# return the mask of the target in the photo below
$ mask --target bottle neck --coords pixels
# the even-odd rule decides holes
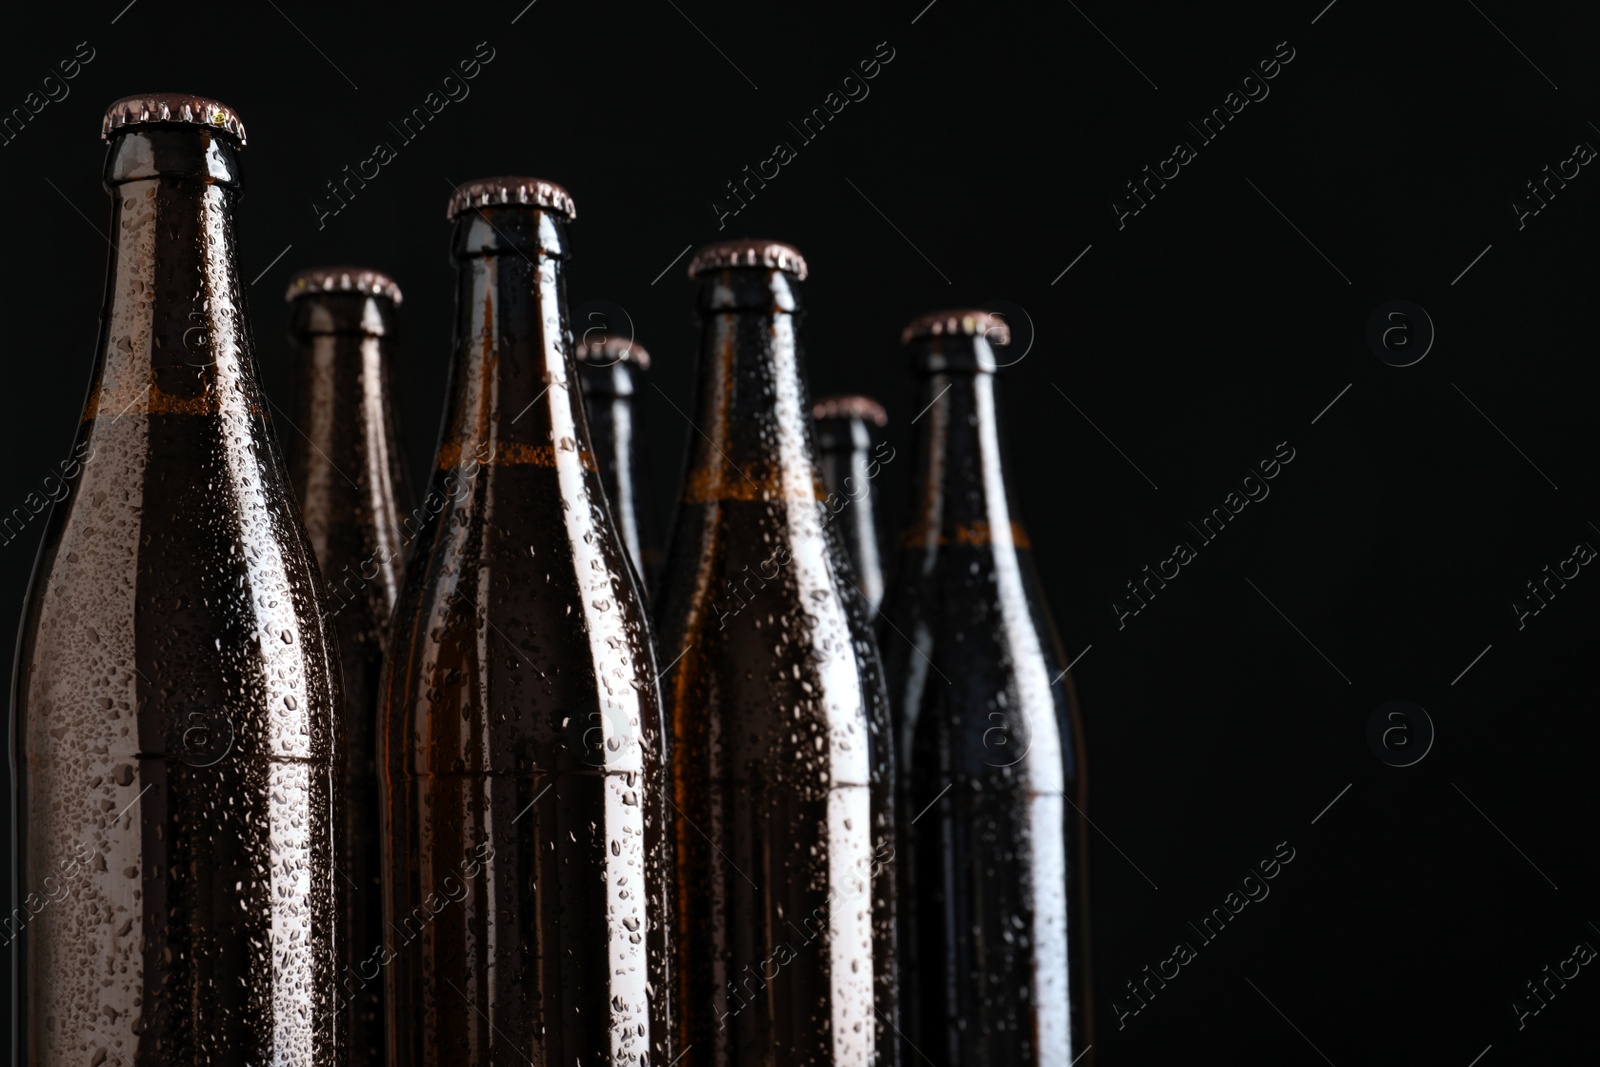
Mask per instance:
[[[989,552],[1025,550],[1031,547],[1010,502],[998,410],[993,351],[984,338],[960,336],[926,339],[913,356],[920,382],[915,493],[911,524],[902,537],[902,547],[931,561],[943,548],[960,547]]]
[[[441,472],[478,464],[488,471],[510,466],[558,467],[570,461],[594,470],[585,434],[567,325],[564,261],[567,253],[563,217],[539,208],[518,207],[487,208],[465,214],[457,221],[454,249],[458,272],[455,348],[448,412],[437,464]]]
[[[229,142],[203,129],[152,129],[117,135],[108,154],[106,184],[113,201],[111,224],[113,251],[109,265],[96,381],[86,405],[84,419],[111,420],[134,414],[260,415],[260,397],[244,292],[237,265],[234,207],[239,191],[237,164]]]
[[[684,503],[696,504],[731,500],[814,503],[822,498],[814,464],[798,330],[800,307],[795,280],[783,271],[754,268],[732,268],[718,271],[703,278],[699,301],[702,324],[695,426],[698,432],[691,438],[689,469],[684,488]]]
[[[315,293],[296,299],[290,310],[293,349],[292,431],[288,433],[289,468],[312,544],[325,573],[333,573],[333,540],[357,541],[340,547],[382,560],[397,559],[403,548],[399,515],[402,493],[400,459],[392,413],[390,368],[394,357],[396,316],[389,300],[355,292]],[[334,525],[354,526],[340,535]]]
[[[636,567],[643,575],[644,567],[640,507],[641,488],[637,482],[636,450],[638,437],[633,401],[637,388],[635,367],[625,361],[608,365],[578,363],[577,367],[590,441],[618,533]]]
[[[883,463],[892,459],[892,452],[874,448],[871,433],[864,420],[857,418],[820,419],[816,424],[819,468],[827,494],[825,505],[827,519],[838,527],[845,546],[856,566],[859,588],[871,607],[876,608],[883,596],[883,574],[880,556],[872,484]]]

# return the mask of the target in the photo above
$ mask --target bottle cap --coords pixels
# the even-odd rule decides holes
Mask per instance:
[[[577,362],[599,366],[609,366],[623,362],[633,363],[642,371],[650,368],[650,356],[643,346],[629,338],[608,334],[604,339],[588,342],[581,338],[576,342],[575,355]]]
[[[983,336],[993,345],[1007,345],[1010,340],[1010,329],[1002,316],[980,309],[957,309],[937,312],[920,316],[907,325],[902,333],[902,344],[908,344],[917,339],[939,336]]]
[[[570,220],[575,218],[575,205],[567,191],[554,183],[527,177],[499,177],[474,180],[460,185],[450,199],[446,214],[450,220],[469,210],[491,206],[518,205],[544,208],[562,213]]]
[[[234,110],[210,98],[178,93],[154,93],[124,97],[111,104],[102,121],[102,138],[108,142],[113,133],[138,126],[161,124],[201,125],[229,134],[241,148],[246,144],[245,128]]]
[[[691,279],[698,277],[702,272],[726,268],[762,268],[782,270],[795,275],[802,282],[807,278],[807,264],[800,252],[792,246],[781,242],[750,239],[741,239],[718,242],[704,247],[697,252],[689,264],[688,272]]]
[[[351,266],[314,268],[302,270],[291,277],[285,296],[286,301],[291,302],[298,297],[321,293],[350,292],[386,298],[398,307],[403,301],[399,286],[382,272]]]
[[[861,395],[828,396],[816,402],[812,410],[813,420],[846,419],[860,419],[879,427],[886,426],[888,420],[886,410],[874,399]]]

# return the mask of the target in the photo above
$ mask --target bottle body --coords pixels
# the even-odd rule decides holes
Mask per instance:
[[[1005,487],[995,400],[992,351],[981,335],[914,340],[925,409],[918,442],[915,506],[884,607],[884,634],[900,630],[910,641],[884,640],[894,715],[901,803],[920,815],[904,829],[903,997],[907,1039],[934,1063],[972,1067],[1072,1064],[1092,1045],[1087,963],[1085,795],[1081,727],[1064,657],[1039,588],[1027,536],[1015,519]]]
[[[384,1064],[382,982],[377,976],[363,977],[360,967],[383,943],[380,793],[376,761],[378,684],[403,561],[402,511],[408,495],[392,410],[390,375],[396,332],[395,299],[377,292],[329,290],[331,272],[316,271],[299,274],[290,286],[294,389],[291,427],[285,429],[290,477],[310,541],[328,585],[328,617],[339,647],[345,700],[346,748],[338,784],[343,803],[335,860],[345,889],[338,922],[342,937],[338,997],[348,1006],[350,1067],[377,1067]]]
[[[425,511],[402,587],[384,685],[385,903],[391,941],[385,954],[392,1065],[670,1061],[670,988],[664,939],[665,839],[661,809],[665,754],[650,633],[623,549],[610,522],[575,386],[561,262],[566,253],[563,218],[532,207],[501,207],[463,214],[457,221],[458,317],[448,412]]]
[[[893,759],[879,658],[835,530],[823,520],[796,332],[795,276],[777,268],[711,270],[701,282],[702,339],[696,424],[706,436],[694,443],[658,603],[662,660],[679,659],[663,679],[672,736],[673,799],[677,809],[677,887],[681,1046],[694,1064],[774,1063],[856,1065],[895,1063]]]
[[[324,624],[321,584],[260,391],[234,245],[236,165],[227,139],[196,128],[157,127],[120,133],[112,142],[106,182],[114,198],[112,255],[97,365],[74,453],[82,468],[49,522],[24,616],[13,702],[20,890],[44,900],[18,936],[18,1063],[128,1062],[332,1064],[336,1057],[334,828],[337,820],[335,770],[342,753],[337,652]]]

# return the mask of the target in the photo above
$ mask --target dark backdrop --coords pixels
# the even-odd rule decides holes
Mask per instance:
[[[406,292],[399,403],[411,463],[420,478],[435,442],[453,312],[444,210],[450,183],[495,173],[537,174],[568,186],[579,205],[571,298],[620,305],[657,361],[645,399],[647,485],[662,518],[669,514],[687,434],[692,387],[693,329],[685,247],[745,234],[793,241],[811,262],[805,338],[813,393],[861,389],[886,402],[897,448],[915,412],[897,331],[916,312],[1003,300],[1033,326],[1033,349],[1004,375],[1014,478],[1086,711],[1092,796],[1094,941],[1101,1063],[1546,1063],[1594,1055],[1600,976],[1585,966],[1519,1026],[1511,1001],[1582,941],[1600,948],[1594,648],[1600,581],[1586,566],[1518,626],[1518,589],[1600,538],[1594,435],[1593,247],[1600,179],[1573,146],[1598,145],[1593,19],[1570,5],[1299,0],[1275,5],[938,2],[806,6],[667,0],[628,5],[516,0],[419,8],[285,1],[199,6],[117,0],[10,13],[0,49],[0,112],[20,106],[62,59],[94,56],[0,151],[6,351],[0,512],[20,506],[68,452],[91,366],[107,251],[99,116],[114,97],[164,88],[209,94],[238,108],[249,128],[241,244],[266,387],[285,400],[284,284],[295,268],[351,260],[393,273]],[[1425,308],[1437,335],[1421,363],[1388,366],[1365,336],[1373,309],[1397,299]],[[1366,738],[1373,710],[1394,699],[1425,708],[1437,735],[1420,763],[1388,766]],[[1295,857],[1210,945],[1189,929],[1282,841]],[[1283,441],[1295,457],[1211,545],[1189,530]],[[494,58],[408,145],[391,129],[482,43]],[[0,639],[12,637],[43,520],[0,549]],[[893,57],[809,145],[790,130],[862,60],[892,48]],[[782,139],[797,155],[720,231],[711,200]],[[1199,554],[1121,627],[1112,600],[1182,539]],[[1191,127],[1259,64],[1293,51],[1260,93],[1208,144]],[[382,139],[398,154],[336,214],[320,220],[313,203]],[[1199,954],[1141,1009],[1122,987],[1183,939]],[[1181,139],[1196,152],[1135,216],[1123,184],[1163,165]],[[1546,166],[1578,171],[1520,223],[1513,203]],[[883,509],[895,524],[910,464],[893,464],[882,477]],[[1413,309],[1388,345],[1415,354],[1428,333]],[[1412,710],[1389,745],[1420,752],[1423,724]]]

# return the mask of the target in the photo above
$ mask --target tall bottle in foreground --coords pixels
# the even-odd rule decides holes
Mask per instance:
[[[639,475],[638,448],[638,422],[633,400],[640,390],[640,377],[650,368],[650,355],[636,342],[626,337],[587,333],[575,343],[579,377],[591,441],[609,501],[614,524],[646,589],[653,589],[659,560],[652,512]]]
[[[95,370],[73,453],[75,477],[50,517],[22,624],[13,699],[18,894],[43,901],[20,931],[17,960],[16,1064],[334,1064],[341,1033],[333,994],[336,965],[335,783],[342,745],[338,663],[314,558],[293,499],[258,378],[233,225],[244,129],[228,107],[196,97],[157,94],[118,101],[105,116],[113,241]]]
[[[797,325],[805,263],[793,248],[772,242],[736,241],[709,246],[694,257],[689,273],[700,280],[701,341],[694,439],[658,605],[662,659],[677,659],[666,671],[676,823],[681,1040],[686,1065],[806,1064],[812,1067],[894,1063],[894,857],[891,737],[878,653],[836,532],[825,520],[810,433]]]
[[[385,894],[393,958],[386,968],[391,1066],[457,1063],[489,1065],[670,1062],[670,983],[664,911],[669,844],[662,827],[664,740],[651,637],[639,591],[608,513],[582,412],[566,306],[567,225],[575,211],[564,189],[535,179],[504,178],[466,183],[449,202],[458,285],[452,378],[424,523],[407,565],[385,674],[381,747],[385,781]]]
[[[377,694],[390,617],[398,589],[404,545],[401,522],[406,486],[391,404],[391,374],[401,293],[392,280],[377,272],[349,267],[312,269],[293,276],[287,290],[293,360],[292,426],[284,428],[290,476],[310,540],[329,589],[328,610],[343,667],[347,748],[339,786],[345,804],[338,832],[337,864],[346,890],[340,912],[341,962],[337,997],[348,1006],[350,1067],[377,1067],[384,1064],[381,977],[371,973],[381,958],[384,935],[379,854],[381,827],[376,751]]]
[[[812,413],[815,422],[820,471],[828,493],[825,503],[830,521],[838,524],[842,541],[854,566],[857,586],[870,611],[876,613],[882,601],[884,585],[873,484],[884,463],[892,461],[895,452],[886,441],[874,442],[873,432],[887,426],[887,415],[880,403],[863,395],[825,397],[814,405]]]
[[[981,311],[952,311],[918,318],[904,332],[920,389],[914,505],[886,602],[884,634],[905,633],[917,646],[889,640],[884,649],[894,714],[901,802],[920,817],[905,827],[903,985],[907,1039],[938,1067],[1066,1067],[1093,1061],[1092,1043],[1086,947],[1084,777],[1081,726],[1062,651],[1036,578],[1028,538],[1018,522],[1005,479],[995,393],[996,345],[1006,343],[1004,321]]]

